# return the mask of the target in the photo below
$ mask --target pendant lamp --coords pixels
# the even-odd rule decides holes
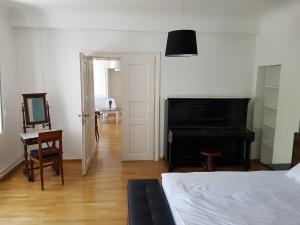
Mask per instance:
[[[198,55],[197,45],[196,32],[193,30],[176,30],[168,32],[168,36],[165,54],[165,56],[170,57],[182,57],[193,56]]]

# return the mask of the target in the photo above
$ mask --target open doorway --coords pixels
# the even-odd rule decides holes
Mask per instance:
[[[122,80],[121,75],[120,60],[116,59],[100,59],[94,58],[93,61],[94,85],[95,104],[95,108],[96,112],[98,111],[100,119],[104,120],[105,119],[109,120],[110,119],[114,119],[115,124],[119,124],[121,119],[120,114],[121,116],[122,96]]]
[[[101,155],[101,146],[115,144],[116,138],[113,142],[109,139],[106,139],[106,143],[101,143],[106,132],[120,135],[119,142],[120,146],[119,157],[120,161],[145,160],[159,160],[159,74],[160,70],[159,65],[160,59],[158,54],[119,54],[113,53],[111,54],[90,54],[88,57],[90,67],[89,71],[92,71],[93,81],[93,103],[94,107],[90,112],[82,115],[95,115],[96,111],[94,133],[99,141],[98,147]],[[85,128],[83,123],[83,133],[89,133]],[[83,104],[84,107],[87,98],[82,98]],[[83,156],[88,151],[83,147]],[[88,146],[83,141],[83,146]],[[81,82],[84,83],[84,75]],[[99,136],[97,137],[97,131]],[[103,154],[109,154],[108,152]]]
[[[122,138],[121,126],[122,116],[122,88],[121,65],[120,59],[100,58],[95,57],[93,60],[94,86],[95,112],[95,138],[98,145],[98,151],[104,150],[108,149],[107,148],[106,144],[112,141],[116,144],[113,149],[115,151],[120,151],[120,145]]]

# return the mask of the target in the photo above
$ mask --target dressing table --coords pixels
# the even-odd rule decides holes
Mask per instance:
[[[23,120],[23,133],[20,134],[21,140],[24,147],[24,166],[23,173],[27,176],[29,181],[32,181],[32,175],[30,174],[28,158],[28,147],[32,145],[36,145],[38,142],[38,134],[44,131],[34,131],[35,127],[39,125],[46,131],[52,130],[51,127],[51,123],[49,111],[49,106],[46,100],[46,93],[34,93],[32,94],[23,94],[22,112]],[[32,129],[32,132],[27,132],[27,129]]]

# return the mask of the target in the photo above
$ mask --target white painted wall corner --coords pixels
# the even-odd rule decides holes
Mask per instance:
[[[23,154],[21,154],[17,156],[16,155],[15,159],[8,163],[7,164],[5,167],[0,170],[0,180],[1,180],[11,171],[21,163],[23,162],[24,158]]]

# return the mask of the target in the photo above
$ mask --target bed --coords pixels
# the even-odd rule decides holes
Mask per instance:
[[[161,186],[157,180],[134,180],[130,181],[128,186],[129,216],[129,225],[143,225],[147,224],[156,225],[300,225],[300,163],[288,171],[267,171],[245,172],[212,172],[176,173],[162,173],[162,182]]]
[[[162,174],[162,183],[163,193],[166,197],[175,225],[300,225],[300,147],[299,149],[300,138],[299,134],[295,132],[292,160],[294,167],[286,171],[266,171],[244,172],[216,172],[210,173],[206,172],[184,173],[166,173]]]
[[[287,171],[259,171],[257,172],[229,172],[199,173],[170,173],[162,174],[162,186],[171,210],[176,225],[276,225],[300,225],[300,184],[293,178],[286,176]]]
[[[244,172],[205,172],[183,173],[163,173],[161,185],[158,180],[149,179],[143,180],[131,180],[128,184],[128,193],[129,225],[300,225],[300,135],[295,133],[295,142],[293,150],[292,163],[294,167],[287,171],[266,171]]]

